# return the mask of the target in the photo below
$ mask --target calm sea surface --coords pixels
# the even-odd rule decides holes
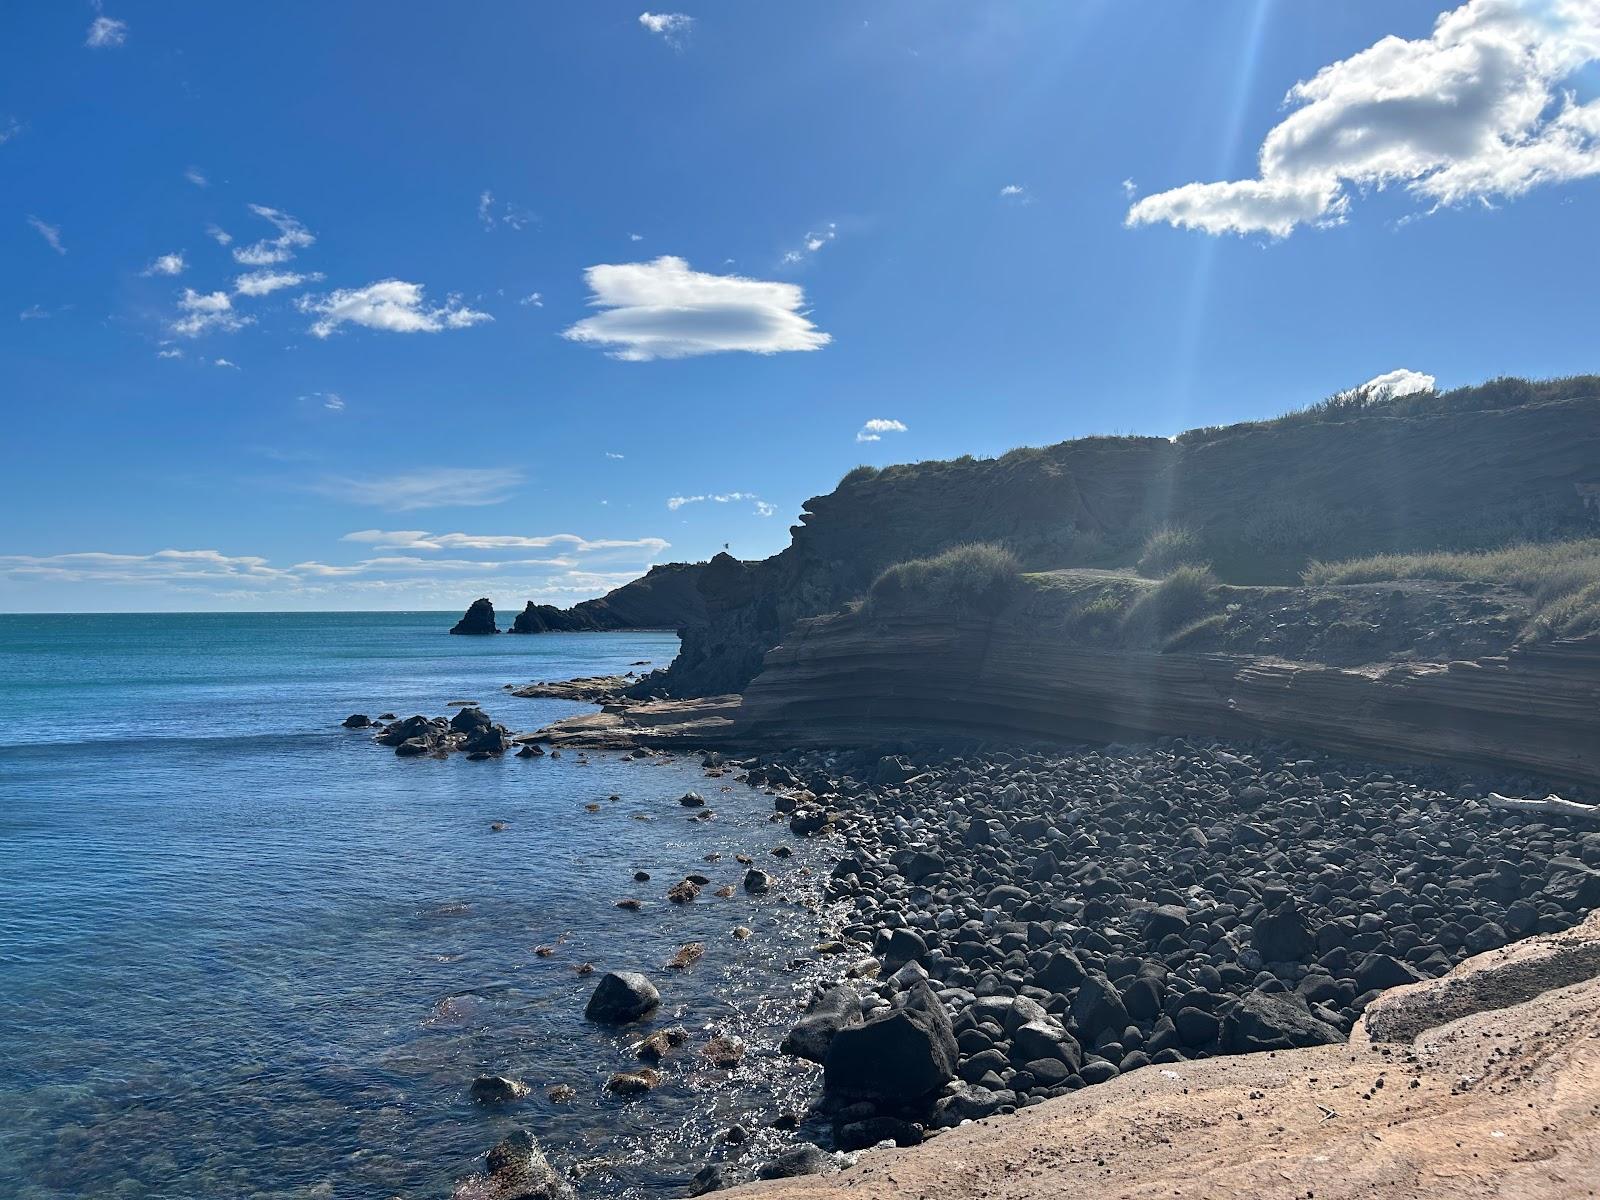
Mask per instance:
[[[767,851],[790,840],[766,797],[682,759],[664,764],[603,754],[486,762],[406,760],[337,724],[350,711],[445,714],[449,700],[474,700],[510,728],[528,731],[586,706],[505,697],[502,684],[624,670],[638,659],[664,664],[677,649],[670,633],[451,638],[448,614],[0,616],[0,1195],[25,1200],[66,1197],[442,1197],[482,1152],[518,1123],[533,1129],[586,1195],[672,1195],[709,1156],[715,1132],[735,1118],[757,1126],[794,1102],[808,1071],[770,1052],[819,967],[805,961],[818,932],[808,845],[781,863]],[[663,1016],[697,1032],[656,1093],[632,1103],[605,1098],[603,1080],[632,1063],[627,1036],[585,1024],[579,963],[646,969],[663,989]],[[691,870],[736,884],[743,850],[782,880],[774,895],[667,904],[665,887]],[[537,1089],[522,1105],[487,1111],[467,1099],[467,1084],[482,1070],[522,1077]],[[746,1037],[751,1051],[733,1074],[704,1066],[694,1048],[712,1030]],[[706,958],[683,973],[661,968],[686,941],[706,942]],[[717,819],[693,823],[675,799],[690,788],[703,792]],[[577,1088],[575,1103],[551,1104],[543,1089],[562,1082]],[[613,907],[628,894],[647,902],[640,914]],[[772,1148],[779,1134],[763,1132],[751,1154]],[[747,942],[729,937],[740,923],[756,931]]]

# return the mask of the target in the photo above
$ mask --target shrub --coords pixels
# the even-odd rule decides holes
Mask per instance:
[[[1202,552],[1199,538],[1191,531],[1180,526],[1163,526],[1157,528],[1146,538],[1137,565],[1138,573],[1148,578],[1165,578],[1181,565],[1199,565],[1205,563],[1205,556]]]
[[[852,469],[843,476],[839,482],[839,486],[841,487],[875,478],[880,474],[879,469],[871,465],[863,464]]]
[[[1132,638],[1145,640],[1166,636],[1204,616],[1210,594],[1219,582],[1208,567],[1193,565],[1182,565],[1174,569],[1163,581],[1147,590],[1129,609],[1124,620],[1124,628]]]
[[[1021,577],[1020,563],[1008,549],[987,542],[957,546],[931,558],[911,560],[889,567],[874,581],[869,594],[869,604],[889,611],[915,606],[993,613],[1003,606],[1016,590]]]
[[[1491,583],[1510,587],[1532,596],[1536,609],[1522,635],[1529,640],[1582,636],[1600,631],[1600,537],[1553,542],[1516,544],[1489,551],[1377,555],[1335,563],[1311,562],[1302,574],[1304,582],[1311,585],[1426,580]]]

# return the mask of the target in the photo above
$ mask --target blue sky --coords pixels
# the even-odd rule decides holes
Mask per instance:
[[[611,2],[261,5],[10,3],[0,15],[0,572],[0,610],[454,608],[483,593],[503,608],[591,596],[659,561],[778,551],[801,504],[855,465],[985,453],[1092,433],[1157,432],[1273,414],[1401,368],[1451,386],[1505,373],[1544,376],[1594,370],[1599,23],[1595,0],[1089,2],[700,3],[658,12]]]

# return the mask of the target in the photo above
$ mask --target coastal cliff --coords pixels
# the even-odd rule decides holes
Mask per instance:
[[[1343,665],[1221,650],[1169,651],[1101,645],[1066,635],[1025,614],[1012,612],[993,619],[933,613],[835,615],[798,622],[749,686],[734,718],[733,736],[757,744],[778,740],[819,746],[993,738],[1104,741],[1174,733],[1289,740],[1346,753],[1392,760],[1420,760],[1530,773],[1549,780],[1600,790],[1600,638],[1497,647],[1479,656],[1417,661],[1401,657]]]
[[[509,632],[519,634],[604,631],[624,629],[662,629],[677,630],[704,623],[707,611],[700,589],[700,580],[711,567],[710,563],[675,563],[653,566],[646,575],[593,600],[583,602],[566,609],[528,602],[524,610],[517,615]]]
[[[1589,377],[1544,384],[1506,380],[1340,420],[1287,419],[1197,431],[1175,438],[1086,438],[983,460],[971,458],[851,471],[831,493],[808,500],[786,550],[759,563],[728,560],[699,578],[706,618],[686,631],[678,660],[634,689],[637,696],[704,696],[743,690],[761,669],[763,656],[803,619],[826,614],[861,596],[885,567],[972,541],[996,542],[1011,550],[1028,570],[1129,566],[1152,529],[1181,524],[1224,582],[1293,584],[1307,562],[1386,552],[1489,547],[1517,540],[1572,536],[1596,528],[1594,489],[1600,482],[1600,386]]]

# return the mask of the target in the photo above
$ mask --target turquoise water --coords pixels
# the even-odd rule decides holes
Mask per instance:
[[[449,700],[474,700],[513,729],[530,730],[585,706],[505,697],[502,684],[617,671],[638,660],[668,661],[677,639],[660,633],[450,638],[447,614],[0,616],[0,1114],[0,1196],[31,1200],[66,1197],[440,1197],[513,1124],[528,1125],[579,1179],[580,1194],[662,1194],[688,1181],[722,1124],[774,1115],[805,1081],[802,1069],[769,1053],[813,969],[788,969],[817,936],[806,845],[783,864],[766,852],[786,839],[765,797],[681,759],[663,763],[596,754],[527,760],[404,760],[337,724],[350,711],[445,714]],[[664,991],[663,1017],[748,1038],[752,1052],[731,1078],[683,1056],[658,1092],[631,1104],[604,1098],[603,1079],[630,1064],[625,1036],[584,1024],[580,1013],[591,984],[574,967],[647,969]],[[787,882],[772,897],[665,903],[665,886],[692,869],[734,883],[738,850],[758,855]],[[526,1079],[536,1092],[515,1108],[488,1112],[467,1100],[467,1083],[485,1069]],[[704,940],[707,957],[683,974],[660,969],[678,944]],[[691,823],[675,798],[691,787],[707,795],[717,819]],[[576,1102],[551,1104],[543,1089],[561,1082],[577,1088]],[[637,915],[613,907],[624,894],[647,901]],[[738,923],[756,930],[747,942],[728,936]]]

